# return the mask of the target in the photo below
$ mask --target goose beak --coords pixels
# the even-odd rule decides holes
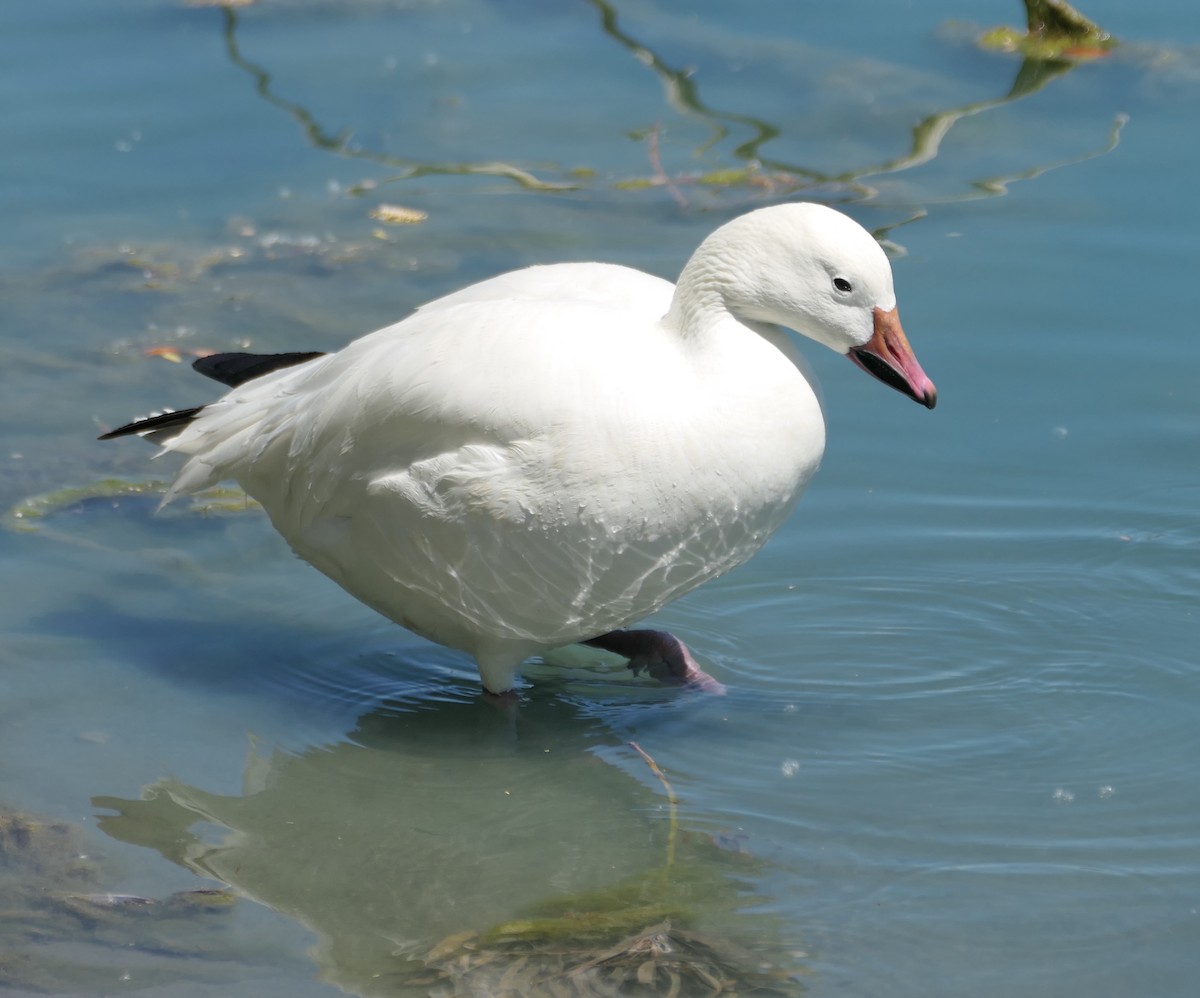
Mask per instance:
[[[937,396],[935,387],[919,365],[902,328],[896,307],[887,312],[876,306],[874,310],[874,328],[872,338],[864,345],[851,349],[848,354],[854,363],[868,373],[930,409],[935,408]]]

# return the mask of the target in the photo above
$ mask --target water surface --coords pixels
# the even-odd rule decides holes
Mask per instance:
[[[1192,332],[1200,18],[1167,4],[1091,3],[1088,12],[1129,43],[1109,59],[1030,79],[1017,58],[978,51],[968,22],[1020,21],[1019,5],[857,2],[801,11],[791,5],[269,1],[232,13],[171,2],[6,6],[0,24],[9,74],[0,248],[0,506],[57,492],[44,519],[9,519],[0,539],[7,593],[0,605],[0,806],[72,827],[90,864],[83,888],[59,865],[10,859],[0,963],[12,992],[291,995],[398,994],[407,954],[527,915],[542,903],[674,875],[697,928],[756,947],[816,995],[1190,995],[1200,926],[1195,639],[1200,583],[1197,456],[1199,342]],[[825,385],[830,445],[824,466],[790,522],[755,561],[660,613],[731,691],[724,699],[680,696],[624,674],[619,663],[571,649],[528,667],[519,710],[499,713],[480,699],[472,665],[381,620],[296,560],[254,511],[155,510],[155,496],[101,497],[97,481],[149,482],[172,470],[134,442],[98,445],[95,433],[142,411],[205,401],[211,388],[162,351],[331,349],[437,295],[514,266],[574,259],[617,260],[671,278],[703,235],[736,212],[793,197],[837,203],[890,241],[905,327],[941,395],[930,414],[819,348],[804,346]],[[115,891],[153,898],[226,884],[241,901],[189,919],[47,915],[28,885],[57,894]],[[422,225],[388,227],[369,215],[382,202],[428,212]],[[660,765],[678,799],[675,837],[667,791],[629,741]]]

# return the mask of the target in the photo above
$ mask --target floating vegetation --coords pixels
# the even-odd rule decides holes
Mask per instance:
[[[123,498],[164,495],[168,484],[159,480],[133,481],[109,478],[81,486],[65,487],[24,499],[3,514],[0,523],[8,530],[29,533],[41,530],[48,518],[78,510],[86,504],[102,500],[110,500],[114,506]],[[177,504],[184,514],[207,515],[242,512],[259,508],[258,503],[236,487],[217,486],[180,499]]]
[[[329,234],[275,229],[263,230],[247,218],[231,218],[227,226],[233,238],[226,244],[190,246],[185,244],[128,244],[87,246],[76,251],[75,259],[66,270],[48,272],[47,279],[58,283],[69,282],[72,288],[123,293],[147,293],[179,294],[194,289],[199,283],[221,278],[237,271],[299,262],[324,274],[379,254],[378,246],[366,239],[341,239]]]
[[[240,8],[250,6],[258,0],[184,0],[185,6],[194,7],[211,7]]]
[[[1023,53],[1027,59],[1008,95],[937,112],[913,128],[911,152],[884,160],[839,170],[823,170],[770,158],[764,147],[782,134],[779,126],[754,116],[714,107],[703,98],[693,68],[673,65],[621,25],[616,7],[608,0],[587,0],[598,13],[602,33],[660,79],[666,105],[678,116],[708,127],[709,135],[693,153],[699,158],[739,132],[747,133],[729,153],[738,164],[694,172],[668,170],[661,164],[657,143],[659,126],[632,130],[632,138],[649,136],[651,176],[625,176],[608,182],[618,192],[663,191],[684,211],[694,207],[683,190],[687,186],[706,195],[705,205],[719,199],[737,202],[805,193],[815,199],[871,199],[879,192],[864,179],[894,174],[938,156],[942,139],[956,122],[1031,93],[1078,61],[1103,55],[1116,43],[1109,35],[1062,0],[1026,0],[1029,29],[997,28],[974,40],[985,47]],[[560,193],[593,187],[602,174],[590,166],[556,169],[560,179],[545,179],[512,162],[442,162],[394,155],[355,144],[353,127],[333,130],[321,124],[310,109],[277,93],[269,70],[245,58],[238,44],[238,12],[225,5],[223,34],[230,62],[253,77],[259,97],[290,115],[302,128],[310,144],[339,156],[372,162],[396,170],[390,177],[353,184],[345,193],[357,197],[381,184],[432,176],[487,176],[507,179],[532,192]],[[976,182],[964,198],[995,195],[1001,191]],[[384,244],[394,241],[380,227],[371,234]],[[1032,177],[1046,171],[1036,166],[1027,172]],[[1057,65],[1064,69],[1051,72],[1044,67]],[[1032,71],[1026,66],[1038,63],[1043,67]]]
[[[1118,44],[1116,39],[1064,0],[1024,0],[1027,14],[1027,29],[1023,31],[1010,27],[999,27],[989,30],[980,37],[979,44],[985,48],[1018,53],[1029,59],[1077,61],[1102,57]]]
[[[79,828],[64,822],[46,820],[21,812],[0,810],[0,871],[6,875],[15,871],[30,874],[56,884],[73,884],[78,886],[92,883],[96,877],[94,866],[86,857]]]
[[[795,995],[802,989],[795,976],[767,962],[758,954],[731,941],[687,929],[668,920],[648,925],[608,946],[580,936],[540,941],[486,942],[474,933],[459,934],[442,941],[423,954],[411,958],[421,966],[394,982],[403,989],[428,989],[429,994],[463,996],[487,995],[538,998],[542,996],[687,996],[715,994]]]
[[[230,61],[253,78],[258,94],[269,103],[288,113],[300,126],[312,146],[332,152],[341,157],[369,161],[402,171],[395,179],[407,179],[425,176],[486,175],[512,180],[529,191],[559,192],[577,189],[578,183],[542,180],[527,170],[507,162],[433,162],[410,157],[400,157],[362,148],[352,142],[352,131],[347,128],[335,133],[322,127],[310,110],[298,103],[280,96],[273,90],[271,73],[242,56],[236,35],[238,22],[237,3],[212,3],[222,8],[224,41]]]
[[[115,914],[120,916],[185,917],[193,915],[227,910],[235,904],[237,897],[233,892],[222,888],[208,888],[177,892],[162,900],[129,894],[99,893],[53,895],[57,903],[86,922],[93,923],[107,919]]]
[[[237,940],[226,932],[227,922],[221,915],[231,910],[237,897],[227,889],[215,888],[182,891],[161,900],[138,895],[97,891],[101,867],[88,855],[82,828],[66,822],[47,820],[23,812],[0,809],[0,990],[89,993],[122,991],[109,952],[120,951],[123,968],[132,958],[143,987],[148,977],[165,983],[180,976],[165,966],[155,967],[156,959],[198,955],[226,949]],[[93,951],[90,962],[75,958]]]
[[[202,348],[190,348],[185,350],[173,345],[157,345],[143,348],[143,354],[148,357],[156,357],[174,363],[182,363],[184,353],[192,357],[199,358],[211,355],[214,351]]]
[[[399,225],[407,225],[418,224],[425,221],[428,217],[427,213],[421,210],[390,204],[379,204],[369,212],[370,217],[386,224]]]
[[[635,191],[663,187],[674,190],[678,194],[678,187],[694,186],[722,190],[739,188],[773,195],[801,189],[812,184],[806,177],[784,171],[766,171],[759,162],[752,162],[744,166],[716,169],[703,172],[676,174],[670,177],[658,171],[654,176],[626,178],[615,182],[614,187],[620,190]]]

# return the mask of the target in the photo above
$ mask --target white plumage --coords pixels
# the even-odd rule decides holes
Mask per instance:
[[[187,458],[167,498],[232,478],[259,501],[296,552],[361,600],[416,633],[474,655],[488,691],[508,691],[521,661],[536,653],[619,629],[752,556],[785,517],[820,462],[826,437],[814,382],[793,357],[779,326],[791,327],[851,356],[873,373],[931,407],[935,396],[900,332],[888,260],[869,234],[846,216],[825,207],[793,203],[754,211],[716,230],[693,255],[676,285],[628,268],[600,263],[550,265],[501,275],[427,304],[407,318],[330,354],[252,378],[178,423],[132,424],[112,433],[139,432]]]

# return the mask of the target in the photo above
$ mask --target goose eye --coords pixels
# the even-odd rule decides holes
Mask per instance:
[[[852,291],[852,287],[849,281],[840,277],[833,278],[833,283],[836,290],[843,293],[848,293]]]

